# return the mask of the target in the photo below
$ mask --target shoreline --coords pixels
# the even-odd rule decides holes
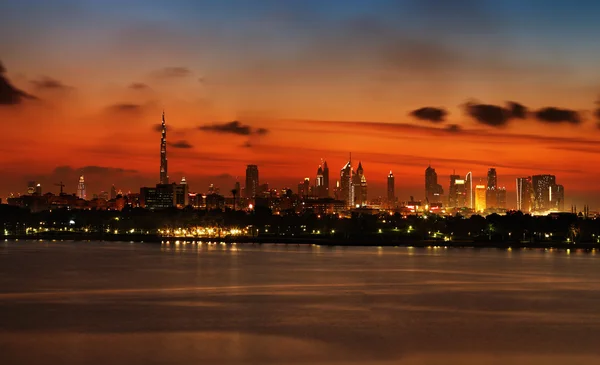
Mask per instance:
[[[600,248],[600,243],[590,242],[569,243],[563,242],[547,242],[495,241],[455,240],[450,241],[436,240],[417,240],[413,239],[391,240],[380,237],[368,237],[351,239],[331,238],[263,236],[255,237],[233,237],[229,236],[218,238],[168,237],[155,235],[127,234],[114,234],[110,235],[100,234],[53,234],[51,235],[16,235],[0,236],[3,240],[58,241],[94,241],[117,242],[134,242],[160,244],[166,242],[172,243],[177,242],[221,242],[227,244],[257,244],[306,245],[352,247],[415,247],[419,248],[436,247],[461,248],[487,248],[510,249],[532,248],[547,249],[581,249],[588,250]]]

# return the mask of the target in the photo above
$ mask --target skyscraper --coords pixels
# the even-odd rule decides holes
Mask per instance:
[[[498,204],[497,203],[497,173],[495,168],[489,168],[487,175],[487,187],[486,204],[487,208],[496,208]]]
[[[497,202],[497,208],[502,209],[506,209],[506,201],[507,203],[506,195],[507,197],[506,188],[504,187],[498,187],[496,192]]]
[[[466,206],[471,209],[475,208],[474,207],[474,199],[473,192],[474,194],[473,185],[473,181],[472,172],[468,172],[465,178],[466,192]]]
[[[36,186],[37,183],[34,181],[29,181],[28,184],[27,190],[27,194],[32,195],[34,195],[35,194]]]
[[[561,212],[564,211],[564,189],[563,185],[555,184],[551,186],[550,191],[550,197],[551,209],[556,210]]]
[[[160,166],[160,184],[169,184],[168,168],[167,153],[167,146],[166,135],[167,131],[164,110],[162,115],[161,134],[161,140],[160,155],[161,159]]]
[[[111,200],[115,200],[117,197],[117,191],[115,186],[113,184],[110,191],[110,198]]]
[[[328,175],[328,170],[326,163],[326,162],[318,166],[316,181],[316,196],[320,198],[324,198],[328,197],[328,187],[325,183],[325,172],[326,170]],[[327,181],[328,180],[328,176],[327,175]]]
[[[320,197],[324,198],[328,198],[330,195],[330,188],[329,173],[329,169],[326,161],[323,161],[322,165],[323,179],[323,189],[322,194]]]
[[[247,165],[246,174],[246,183],[245,190],[246,198],[255,198],[258,192],[259,182],[259,174],[257,165]]]
[[[460,178],[460,175],[452,174],[454,175],[450,175],[450,184],[448,196],[448,203],[449,207],[460,208],[465,207],[466,203],[466,184],[465,180]]]
[[[394,208],[396,204],[395,191],[395,179],[393,174],[391,170],[387,178],[387,199],[388,207],[390,208]]]
[[[441,203],[443,193],[443,189],[441,185],[437,181],[437,174],[435,170],[431,166],[427,166],[429,167],[425,171],[425,192],[426,198],[429,203]]]
[[[554,175],[533,175],[532,178],[532,183],[534,195],[534,209],[538,211],[543,211],[548,210],[552,208],[551,204],[550,193],[551,186],[556,184],[556,179]]]
[[[346,207],[352,207],[354,200],[354,195],[353,182],[352,178],[353,176],[353,172],[351,163],[350,159],[345,166],[341,169],[340,176],[340,188],[339,186],[340,194],[340,198],[346,202]]]
[[[532,179],[533,178],[529,177],[516,178],[517,205],[517,210],[526,213],[531,211],[533,207],[533,192]]]
[[[486,199],[487,193],[487,189],[485,185],[476,185],[475,190],[475,210],[478,212],[482,212],[486,210],[487,208]]]
[[[180,184],[174,186],[174,201],[175,205],[179,208],[183,208],[189,205],[189,187],[185,177],[182,177]]]
[[[354,204],[358,206],[367,206],[367,183],[363,168],[361,162],[359,162],[356,172],[353,177],[354,199]]]
[[[84,177],[82,174],[79,178],[77,189],[77,197],[81,199],[86,199],[86,189]]]

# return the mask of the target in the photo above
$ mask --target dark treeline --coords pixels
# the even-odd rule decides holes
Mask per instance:
[[[337,215],[319,215],[308,212],[299,215],[290,211],[275,215],[268,209],[259,208],[253,211],[173,209],[158,211],[127,207],[121,211],[93,210],[72,210],[62,209],[33,213],[25,209],[0,204],[0,225],[3,229],[2,234],[12,236],[36,235],[40,236],[54,232],[100,233],[108,235],[118,232],[122,234],[133,230],[136,234],[157,235],[159,230],[200,227],[213,227],[221,238],[229,228],[246,228],[250,237],[324,238],[342,241],[370,239],[375,242],[396,241],[445,240],[457,241],[514,242],[597,243],[600,235],[600,220],[587,218],[573,214],[556,214],[545,216],[535,216],[525,215],[520,212],[511,212],[506,215],[491,214],[486,217],[475,215],[468,217],[457,216],[447,217],[432,215],[406,215],[382,213],[378,215],[364,214],[354,214],[347,218],[341,218]]]

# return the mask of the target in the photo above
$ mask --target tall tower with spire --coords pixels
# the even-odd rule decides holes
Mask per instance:
[[[77,197],[80,199],[86,199],[86,189],[84,177],[82,174],[79,178],[77,190]]]
[[[160,184],[169,184],[168,168],[167,151],[166,131],[167,133],[164,110],[162,116],[161,140],[160,155],[161,160],[160,167]]]

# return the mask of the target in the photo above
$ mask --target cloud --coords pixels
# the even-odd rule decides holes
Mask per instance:
[[[582,121],[578,112],[573,110],[553,107],[547,107],[539,110],[535,112],[535,116],[539,121],[554,124],[559,123],[563,123],[578,124]]]
[[[194,147],[188,142],[184,140],[178,140],[180,141],[170,142],[169,141],[168,145],[174,148],[183,149],[190,149]]]
[[[130,90],[131,89],[136,90],[144,90],[149,89],[149,86],[147,84],[138,82],[135,82],[129,85]]]
[[[65,85],[61,81],[51,78],[47,76],[44,76],[37,80],[32,80],[31,83],[37,90],[54,90],[63,91],[72,89],[72,87]]]
[[[237,121],[233,121],[227,123],[206,125],[198,127],[199,130],[227,134],[246,135],[250,135],[252,132],[252,128],[248,125],[244,125]]]
[[[129,113],[141,111],[142,107],[142,106],[138,104],[128,103],[118,103],[112,105],[106,108],[110,111],[115,112]]]
[[[5,77],[6,69],[0,61],[0,105],[16,105],[22,103],[24,99],[37,99],[36,97],[28,94],[23,91],[18,89],[11,84],[9,80]]]
[[[161,78],[179,78],[186,77],[190,75],[191,75],[191,70],[185,67],[165,67],[165,68],[158,70],[154,72],[154,76]]]
[[[117,173],[121,174],[126,173],[137,173],[138,171],[133,169],[129,169],[110,167],[91,165],[76,168],[66,165],[62,165],[64,166],[59,166],[54,169],[53,173],[57,175],[66,175],[74,173],[95,174],[104,174]]]
[[[448,113],[445,109],[433,107],[423,107],[412,111],[408,114],[420,120],[428,121],[436,123],[443,122],[445,118]]]
[[[241,144],[241,147],[246,148],[252,148],[253,146],[250,141],[246,141],[242,146]]]
[[[489,126],[500,127],[505,126],[509,120],[517,118],[521,119],[525,118],[527,111],[526,107],[516,102],[507,102],[507,106],[505,107],[489,104],[481,104],[473,102],[468,102],[465,107],[465,110],[467,114],[478,122]]]
[[[157,123],[152,126],[153,131],[158,132],[162,132],[162,125],[161,123]],[[167,125],[167,130],[169,130],[169,128]]]
[[[255,134],[260,135],[265,135],[269,133],[269,130],[265,128],[258,128],[255,132]]]
[[[462,127],[460,125],[454,124],[450,124],[444,129],[449,132],[457,133],[462,131]]]

